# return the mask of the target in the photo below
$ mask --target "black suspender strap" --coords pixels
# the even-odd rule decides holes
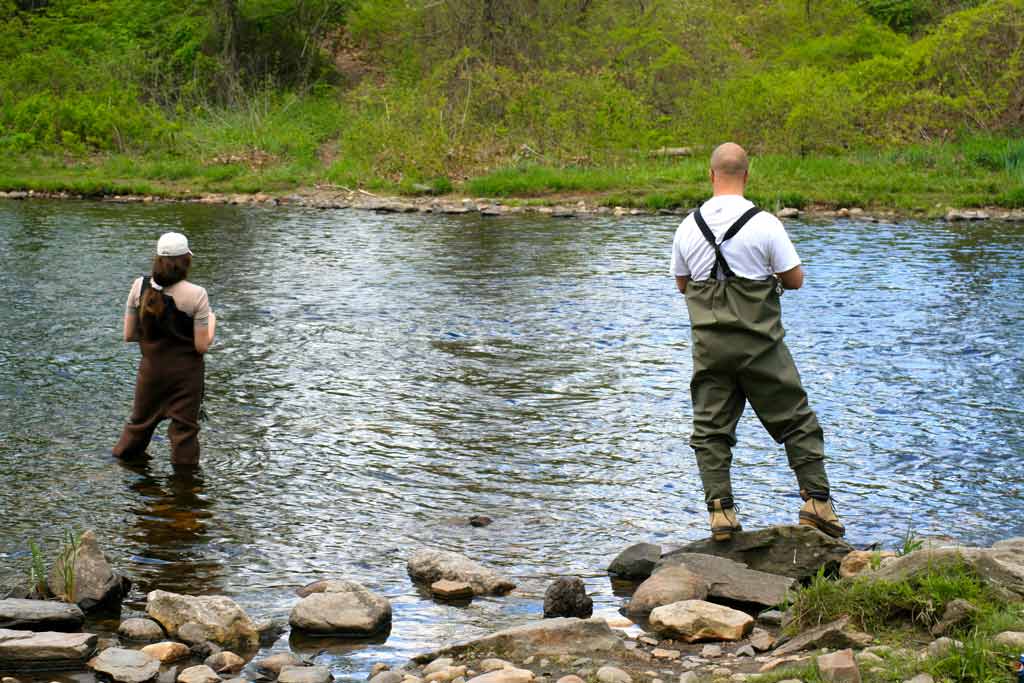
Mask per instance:
[[[719,266],[727,279],[735,276],[725,259],[721,251],[721,244],[732,238],[756,215],[762,210],[755,206],[747,210],[726,232],[723,236],[721,242],[718,242],[701,214],[699,206],[693,214],[698,227],[706,240],[713,248],[715,252],[715,263],[711,272],[711,279],[718,279]]]

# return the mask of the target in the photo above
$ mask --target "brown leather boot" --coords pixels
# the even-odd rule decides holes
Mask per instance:
[[[824,499],[812,497],[806,490],[801,489],[800,494],[805,502],[799,513],[799,521],[801,525],[813,526],[831,537],[839,538],[845,534],[845,528],[837,516],[832,499],[826,494]]]
[[[732,498],[714,499],[706,504],[710,515],[710,522],[712,533],[713,541],[727,541],[731,539],[734,532],[743,531],[737,518],[734,503]]]

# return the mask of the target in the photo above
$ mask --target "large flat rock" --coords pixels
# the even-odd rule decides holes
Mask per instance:
[[[681,553],[695,553],[722,557],[742,563],[751,569],[801,580],[815,576],[821,567],[825,567],[827,572],[836,572],[844,556],[854,548],[842,540],[832,538],[810,526],[776,526],[747,532],[734,533],[731,540],[719,542],[707,539],[691,543],[663,556],[658,567],[673,563],[672,557]]]
[[[120,648],[110,648],[102,652],[88,663],[90,668],[111,678],[117,683],[142,683],[155,679],[160,669],[160,661],[142,651]]]
[[[0,670],[60,670],[81,668],[95,650],[98,636],[88,633],[40,632],[0,629]]]
[[[588,656],[597,655],[607,657],[623,654],[626,650],[621,639],[602,618],[593,618],[584,620],[572,618],[554,618],[507,629],[467,642],[446,647],[440,650],[415,657],[413,661],[423,665],[440,657],[456,657],[468,653],[485,657],[498,657],[512,661],[520,661],[530,656]]]
[[[0,600],[0,629],[8,629],[38,631],[78,631],[84,620],[84,614],[78,606],[54,601],[17,599]]]
[[[683,567],[706,584],[707,600],[714,602],[743,603],[765,608],[773,607],[783,602],[795,579],[786,576],[750,569],[745,564],[722,557],[697,553],[674,552],[664,558],[649,581],[654,581],[667,572]],[[678,599],[704,599],[704,596],[694,595]]]

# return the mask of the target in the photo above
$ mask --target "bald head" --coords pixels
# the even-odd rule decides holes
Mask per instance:
[[[712,154],[710,164],[711,171],[717,176],[725,178],[740,179],[747,173],[749,166],[747,152],[736,143],[728,142],[717,147]]]

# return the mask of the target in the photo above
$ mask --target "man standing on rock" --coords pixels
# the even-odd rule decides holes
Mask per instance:
[[[690,443],[695,453],[703,483],[714,540],[725,541],[740,529],[732,493],[730,470],[737,423],[748,400],[771,437],[785,446],[789,464],[796,475],[804,503],[799,513],[800,524],[813,526],[836,538],[846,531],[835,513],[824,464],[823,432],[809,404],[796,367],[783,338],[780,301],[782,289],[800,289],[804,279],[801,262],[781,222],[771,214],[760,210],[743,196],[748,178],[748,156],[741,146],[726,142],[712,152],[710,176],[714,196],[686,218],[675,232],[670,270],[687,302],[692,331],[693,376],[691,384],[693,431]]]

